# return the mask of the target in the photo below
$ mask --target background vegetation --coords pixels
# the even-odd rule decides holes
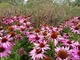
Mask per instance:
[[[32,16],[32,21],[35,21],[33,22],[37,21],[36,22],[35,25],[38,26],[41,24],[39,23],[44,23],[45,22],[51,25],[54,25],[52,24],[56,25],[60,23],[61,22],[62,22],[67,19],[75,16],[80,16],[80,0],[75,0],[75,2],[71,2],[70,0],[64,0],[62,3],[58,2],[60,3],[54,2],[52,1],[54,0],[28,0],[27,3],[24,3],[24,0],[0,0],[0,17],[4,16],[8,16],[8,17],[16,15],[20,15],[25,16],[23,15]]]

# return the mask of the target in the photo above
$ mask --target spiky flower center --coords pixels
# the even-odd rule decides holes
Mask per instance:
[[[77,18],[80,19],[80,17]]]
[[[38,33],[41,31],[38,29],[36,29],[35,32]]]
[[[80,50],[80,46],[78,46],[78,50]]]
[[[11,37],[14,37],[15,36],[15,32],[11,32],[10,31]]]
[[[22,24],[18,23],[17,26],[20,26]]]
[[[77,52],[78,56],[80,56],[80,50]]]
[[[77,27],[74,28],[75,30],[79,30],[79,28]]]
[[[77,22],[73,23],[76,25],[79,23]]]
[[[22,21],[25,23],[28,21],[26,20]]]
[[[0,31],[1,30],[4,28],[0,27]]]
[[[43,35],[46,36],[47,34],[46,30],[45,32],[44,30]]]
[[[30,28],[30,25],[26,25],[27,28]]]
[[[0,53],[5,51],[5,48],[1,46],[0,47]]]
[[[11,25],[8,29],[8,30],[13,31],[14,29]]]
[[[40,47],[42,48],[46,45],[44,43],[40,43],[39,46]]]
[[[44,58],[44,60],[53,60],[49,57],[45,57],[47,58]]]
[[[58,57],[60,57],[62,59],[66,59],[68,55],[68,53],[64,50],[59,50],[58,53]]]
[[[42,26],[47,26],[46,23],[43,23]]]
[[[38,54],[42,53],[42,50],[40,49],[36,49],[36,53]]]
[[[66,35],[67,36],[69,36],[68,32]]]
[[[1,42],[4,43],[8,41],[7,38],[2,38]]]
[[[72,44],[72,42],[70,41],[67,42],[68,44]]]
[[[58,35],[57,32],[53,32],[51,35],[51,38],[56,39]]]
[[[24,31],[25,29],[26,28],[21,28],[21,31]]]
[[[37,36],[34,38],[37,40],[41,39]]]

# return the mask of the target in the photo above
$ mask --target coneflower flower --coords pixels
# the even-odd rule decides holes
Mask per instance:
[[[12,43],[9,41],[12,41],[14,39],[9,36],[11,35],[7,35],[3,37],[0,39],[0,44],[4,46],[6,48],[12,48]]]
[[[69,55],[69,47],[56,47],[55,51],[57,54],[57,59],[61,60],[66,59],[64,60],[68,59]]]
[[[11,49],[3,47],[4,46],[0,45],[0,57],[4,57],[5,59],[10,53],[11,55]]]
[[[72,49],[70,52],[71,56],[74,58],[76,59],[74,60],[80,60],[80,50],[76,49]]]
[[[45,40],[42,40],[44,41],[40,41],[39,43],[32,43],[36,46],[33,48],[38,48],[43,50],[44,51],[51,49],[49,47],[49,46]]]
[[[42,59],[45,57],[44,53],[45,52],[41,50],[43,49],[33,49],[30,53],[30,55],[33,60],[37,60]]]

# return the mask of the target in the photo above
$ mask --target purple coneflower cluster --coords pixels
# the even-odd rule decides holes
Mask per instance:
[[[6,25],[9,27],[5,27],[8,28],[6,30],[2,27],[4,26],[0,26],[0,57],[4,57],[5,58],[10,54],[11,54],[13,47],[16,46],[18,40],[23,40],[23,36],[22,35],[17,33],[16,31],[20,31],[20,32],[25,34],[26,29],[27,30],[30,30],[34,27],[31,27],[31,22],[29,22],[29,19],[32,17],[26,17],[16,16],[12,17],[14,18],[3,17],[3,21],[2,24]],[[16,22],[18,23],[16,25],[12,25]],[[8,26],[8,25],[9,25],[10,26]]]
[[[69,20],[69,21],[66,22],[66,24],[72,31],[72,32],[80,34],[80,17],[74,17],[74,18]]]
[[[80,58],[79,52],[80,54],[79,47],[79,42],[77,41],[71,40],[69,39],[70,35],[69,33],[64,33],[63,37],[62,35],[61,37],[60,32],[61,31],[64,29],[60,27],[61,28],[57,27],[59,28],[55,27],[46,25],[42,25],[41,28],[42,29],[36,29],[27,35],[27,36],[31,42],[32,43],[34,44],[33,50],[31,50],[30,55],[33,60],[35,60],[44,59],[48,56],[44,53],[51,49],[50,46],[49,42],[53,42],[53,44],[55,47],[54,46],[55,51],[54,55],[55,55],[54,59],[57,60],[79,60]],[[62,44],[60,47],[59,44]]]
[[[54,60],[52,59],[59,60],[80,60],[80,43],[77,41],[69,39],[71,37],[70,33],[63,33],[63,35],[61,35],[61,31],[64,30],[65,25],[66,26],[71,27],[69,28],[73,31],[71,32],[78,32],[76,33],[80,34],[80,19],[79,17],[75,17],[66,22],[66,25],[63,24],[57,27],[51,26],[48,25],[44,23],[45,24],[40,25],[40,28],[33,29],[34,27],[33,28],[33,23],[30,22],[31,17],[29,15],[28,17],[14,16],[13,18],[9,18],[5,17],[4,16],[3,21],[2,25],[3,24],[9,25],[7,29],[8,30],[3,30],[3,28],[1,25],[0,30],[0,57],[4,57],[6,58],[10,53],[11,55],[12,49],[15,45],[16,46],[18,40],[21,40],[22,41],[24,37],[23,35],[25,35],[27,37],[31,44],[35,45],[34,46],[32,50],[30,50],[29,55],[30,56],[32,60],[41,60],[39,59],[46,60]],[[21,48],[18,53],[19,54],[21,55],[24,54],[26,55],[26,51],[24,51],[24,48]],[[53,51],[52,54],[53,52],[53,56],[48,55],[46,54],[49,50]],[[16,33],[19,32],[21,33]],[[16,25],[15,23],[16,21]],[[52,49],[51,47],[52,45]]]

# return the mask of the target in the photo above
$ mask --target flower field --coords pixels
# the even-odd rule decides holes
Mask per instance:
[[[45,23],[40,24],[40,27],[35,28],[34,24],[35,23],[31,21],[31,18],[33,17],[29,16],[23,16],[25,17],[21,16],[17,15],[18,16],[10,17],[2,17],[0,24],[0,60],[80,60],[80,17],[74,17],[65,21],[62,23],[61,23],[57,26],[51,26]]]

